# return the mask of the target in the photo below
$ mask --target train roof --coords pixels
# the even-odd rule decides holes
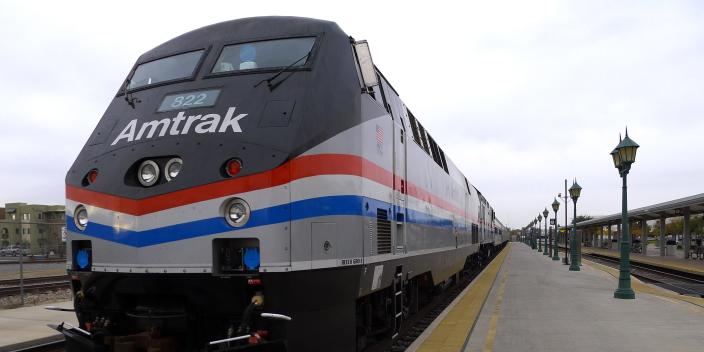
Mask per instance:
[[[149,61],[179,52],[184,51],[184,46],[188,46],[192,49],[198,49],[210,46],[214,43],[220,42],[235,43],[243,41],[255,41],[284,36],[311,35],[325,33],[334,33],[346,35],[335,22],[310,18],[289,16],[263,16],[245,18],[221,22],[196,29],[181,35],[159,45],[143,54],[138,60],[137,64]]]

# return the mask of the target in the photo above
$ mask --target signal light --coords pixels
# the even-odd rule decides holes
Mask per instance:
[[[233,159],[228,160],[225,166],[225,170],[228,176],[233,177],[238,174],[241,170],[243,166],[241,161],[237,158],[233,158]]]
[[[88,217],[86,208],[82,205],[78,205],[80,206],[77,206],[74,212],[74,223],[79,230],[84,231],[88,223]]]

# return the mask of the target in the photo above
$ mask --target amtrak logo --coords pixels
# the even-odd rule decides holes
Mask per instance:
[[[178,115],[170,119],[153,120],[142,124],[137,130],[138,119],[131,120],[124,128],[111,145],[115,145],[123,139],[129,142],[153,138],[158,131],[158,137],[164,137],[167,133],[172,136],[189,134],[192,126],[194,132],[198,134],[211,133],[224,133],[230,130],[233,132],[243,132],[238,122],[248,114],[242,114],[234,115],[236,107],[230,107],[227,112],[224,118],[217,114],[196,115],[186,116],[183,110]]]

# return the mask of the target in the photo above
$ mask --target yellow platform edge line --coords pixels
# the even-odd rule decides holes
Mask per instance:
[[[678,294],[659,287],[655,287],[645,284],[640,280],[632,276],[631,277],[631,285],[633,290],[639,293],[643,293],[673,299],[690,303],[704,309],[704,298],[692,297]],[[591,267],[605,272],[612,276],[618,280],[619,274],[619,270],[585,259],[582,261]]]
[[[512,244],[510,242],[501,252],[482,272],[474,281],[471,286],[465,293],[460,300],[453,308],[442,320],[433,331],[422,343],[417,351],[460,351],[463,347],[475,324],[490,292]]]
[[[499,288],[497,292],[497,298],[494,306],[494,310],[491,317],[483,351],[486,352],[492,352],[496,336],[498,325],[499,318],[507,281],[508,279],[509,268],[507,267],[503,272],[501,282]]]

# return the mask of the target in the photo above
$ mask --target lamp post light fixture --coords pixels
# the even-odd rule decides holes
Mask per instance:
[[[575,180],[569,190],[570,197],[573,201],[574,205],[574,213],[571,234],[570,249],[571,247],[571,263],[569,269],[571,271],[580,271],[578,260],[577,246],[576,217],[576,204],[579,197],[581,193],[581,188]]]
[[[614,166],[617,168],[622,179],[622,221],[621,230],[619,281],[618,287],[614,293],[614,298],[625,299],[635,299],[635,294],[631,286],[630,271],[630,231],[628,219],[627,200],[627,175],[631,169],[631,164],[635,162],[636,153],[639,145],[629,138],[626,127],[625,136],[611,153],[614,162]]]
[[[547,256],[547,255],[551,254],[550,253],[548,249],[548,244],[550,244],[547,228],[548,224],[548,217],[549,213],[546,207],[543,212],[543,217],[545,220],[544,228],[545,230],[544,238],[547,240],[545,242],[543,254]]]
[[[555,198],[554,201],[551,205],[553,210],[555,214],[555,235],[553,241],[553,253],[552,260],[557,261],[559,261],[558,247],[557,238],[558,231],[557,214],[559,207],[560,204]]]
[[[542,232],[541,234],[542,226],[542,216],[539,212],[537,219],[538,219],[538,252],[541,252],[542,250],[542,243],[543,245],[542,236]]]

